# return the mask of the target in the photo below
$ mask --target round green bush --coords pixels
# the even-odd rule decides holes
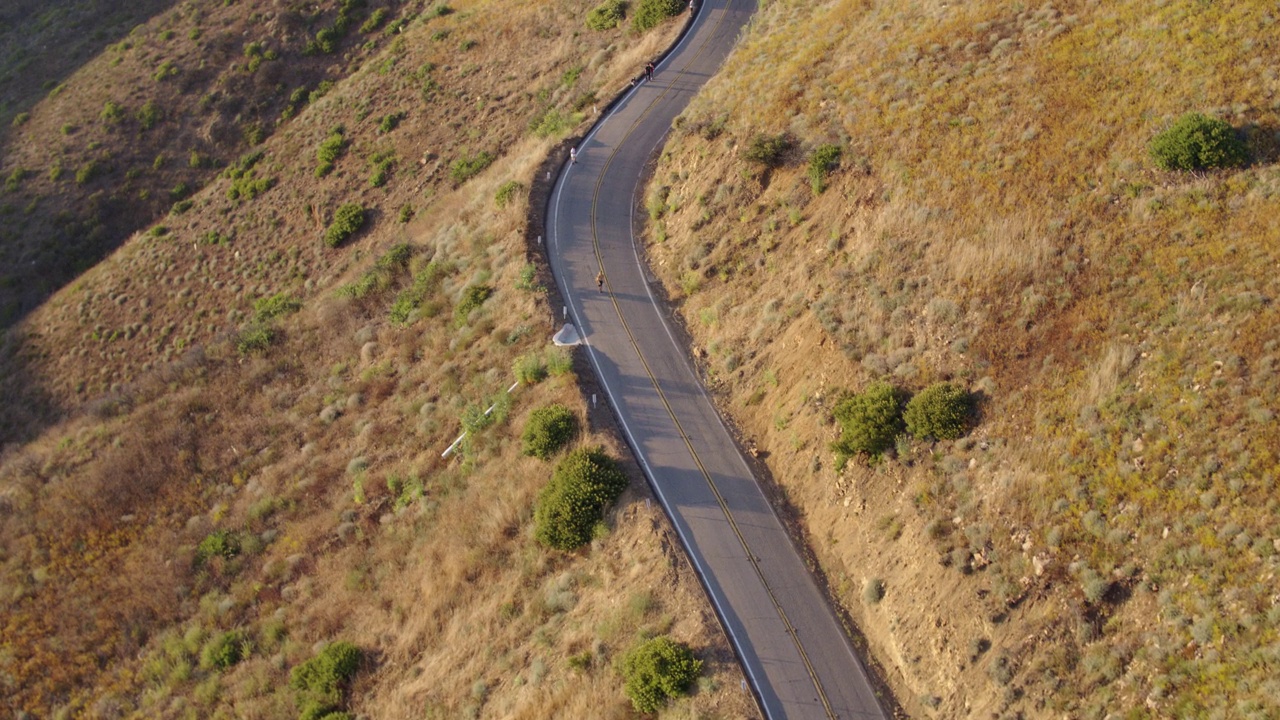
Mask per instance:
[[[602,517],[604,511],[616,500],[628,483],[626,475],[614,460],[604,453],[602,447],[576,449],[558,463],[549,482],[539,494],[534,514],[536,540],[559,550],[573,550],[589,542],[595,525]]]
[[[955,439],[963,435],[972,410],[972,399],[969,393],[960,387],[950,383],[943,382],[932,385],[919,393],[908,402],[903,415],[907,432],[918,438],[931,438],[939,440]]]
[[[577,432],[578,424],[576,415],[563,405],[555,404],[532,411],[522,436],[524,454],[546,460],[565,446]]]
[[[660,636],[644,642],[630,650],[622,659],[620,669],[624,682],[624,690],[638,712],[645,713],[655,713],[663,707],[669,699],[684,694],[700,674],[703,665],[687,647],[664,636]]]
[[[354,203],[348,203],[339,207],[335,214],[332,222],[325,232],[325,242],[330,247],[337,247],[357,233],[364,225],[366,221],[366,212],[361,205]]]
[[[222,670],[235,665],[243,658],[244,638],[241,633],[234,631],[220,634],[206,644],[201,653],[200,664],[202,668]]]
[[[667,19],[681,13],[684,8],[683,0],[640,0],[633,18],[633,27],[636,32],[643,32],[658,25]]]
[[[241,543],[238,535],[233,531],[222,529],[211,533],[202,540],[197,547],[194,562],[197,567],[213,557],[219,557],[230,560],[241,552]]]
[[[1149,150],[1152,159],[1161,169],[1170,170],[1190,171],[1237,166],[1243,164],[1247,156],[1245,146],[1227,122],[1198,113],[1189,113],[1177,119],[1171,127],[1155,136],[1150,143]]]
[[[329,645],[316,656],[293,668],[290,677],[290,686],[301,693],[299,705],[308,705],[329,709],[341,702],[342,687],[356,672],[362,659],[362,651],[350,642],[340,641]]]
[[[785,134],[774,135],[756,134],[749,141],[744,155],[748,160],[769,168],[776,167],[781,164],[785,153],[792,145],[791,139]]]
[[[904,428],[902,413],[903,395],[900,390],[887,383],[878,383],[871,386],[864,392],[847,397],[836,405],[834,414],[842,428],[842,436],[835,444],[836,450],[847,455],[863,454],[877,456],[894,446],[895,440]]]

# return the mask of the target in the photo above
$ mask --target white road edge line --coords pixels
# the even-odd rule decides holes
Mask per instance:
[[[711,592],[705,579],[711,576],[691,549],[693,545],[674,518],[674,513],[658,482],[641,446],[620,412],[615,414],[629,439],[633,451],[650,481],[650,486],[658,496],[686,550],[686,554],[702,579],[706,594],[716,609],[718,616],[724,619],[725,633],[736,648],[741,659],[747,656],[740,642],[727,625],[728,616],[716,594]],[[566,304],[569,308],[579,329],[588,352],[588,357],[606,394],[615,408],[619,407],[612,388],[603,375],[585,324],[569,290],[568,278],[564,277],[563,286]],[[559,222],[560,201],[568,176],[568,168],[562,165],[552,198],[551,228],[548,249],[558,258]],[[637,83],[614,107],[605,117],[600,119],[579,144],[579,158],[583,146],[591,140],[600,128],[628,103],[641,86]],[[749,677],[765,718],[773,718],[773,714],[758,690],[762,685],[748,662],[740,662],[740,666]],[[695,33],[692,26],[682,40],[667,55],[659,65],[666,64]],[[653,298],[642,270],[641,277],[652,302]],[[664,327],[674,343],[674,338],[663,319]],[[701,15],[694,20],[695,24],[701,19]]]

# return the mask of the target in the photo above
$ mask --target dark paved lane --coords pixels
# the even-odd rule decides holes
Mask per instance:
[[[587,352],[630,443],[670,516],[727,630],[768,718],[884,718],[885,714],[849,641],[753,476],[654,301],[631,231],[645,162],[659,149],[673,119],[727,56],[756,6],[742,0],[714,0],[702,3],[693,29],[659,66],[654,81],[638,86],[579,147],[578,162],[561,174],[552,197],[548,231],[552,268],[573,320],[587,340]],[[603,269],[606,277],[605,292],[597,291],[595,277]]]

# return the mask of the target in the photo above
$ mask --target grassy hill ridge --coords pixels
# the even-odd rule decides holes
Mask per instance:
[[[1276,212],[1280,77],[1265,66],[1277,18],[1267,3],[922,3],[796,2],[769,4],[738,51],[682,118],[650,188],[651,258],[698,344],[708,380],[804,516],[812,545],[910,714],[924,716],[1274,716],[1278,694],[1271,673],[1280,618],[1269,596],[1280,548],[1275,410],[1277,349]],[[855,458],[842,469],[830,445],[840,436],[833,412],[842,398],[879,380],[913,394],[941,380],[959,383],[979,400],[975,426],[960,440],[930,443],[904,437],[878,462]],[[1166,173],[1147,154],[1152,137],[1192,110],[1224,119],[1249,149],[1246,166],[1211,172]]]
[[[601,444],[619,454],[604,417],[586,408],[567,356],[547,353],[549,318],[536,266],[527,260],[524,220],[532,174],[555,143],[587,120],[583,99],[607,95],[674,35],[672,23],[644,35],[580,30],[590,4],[475,2],[397,4],[403,31],[347,58],[349,73],[250,150],[227,137],[216,153],[228,160],[181,212],[137,234],[5,333],[5,452],[0,456],[1,708],[43,717],[283,717],[305,711],[307,697],[290,686],[291,673],[336,640],[350,641],[364,652],[352,681],[336,685],[335,704],[374,716],[632,716],[611,663],[639,637],[665,633],[691,645],[708,666],[694,696],[672,706],[677,714],[751,716],[756,712],[715,619],[641,484],[633,482],[586,551],[551,554],[532,539],[531,506],[552,464],[521,455],[518,436],[533,409],[556,402],[570,408],[582,427],[572,447]],[[365,220],[334,248],[324,241],[341,205],[359,204]],[[183,5],[244,24],[260,6],[242,2]],[[471,433],[452,460],[440,457],[462,426]],[[328,24],[342,9],[331,2],[318,8]],[[127,97],[134,81],[123,74],[114,88]],[[80,87],[73,79],[59,97],[74,100]],[[37,394],[48,399],[43,410],[22,401]],[[507,397],[514,375],[528,380]]]

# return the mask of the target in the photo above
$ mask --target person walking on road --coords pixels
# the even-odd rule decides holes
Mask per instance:
[[[603,292],[603,286],[604,278],[603,271],[601,271],[596,275],[596,280],[599,292]]]
[[[577,164],[577,156],[578,152],[576,147],[571,147],[570,154],[571,164]]]
[[[646,77],[648,81],[652,81],[654,76],[655,68],[654,63],[650,62],[645,66]]]

